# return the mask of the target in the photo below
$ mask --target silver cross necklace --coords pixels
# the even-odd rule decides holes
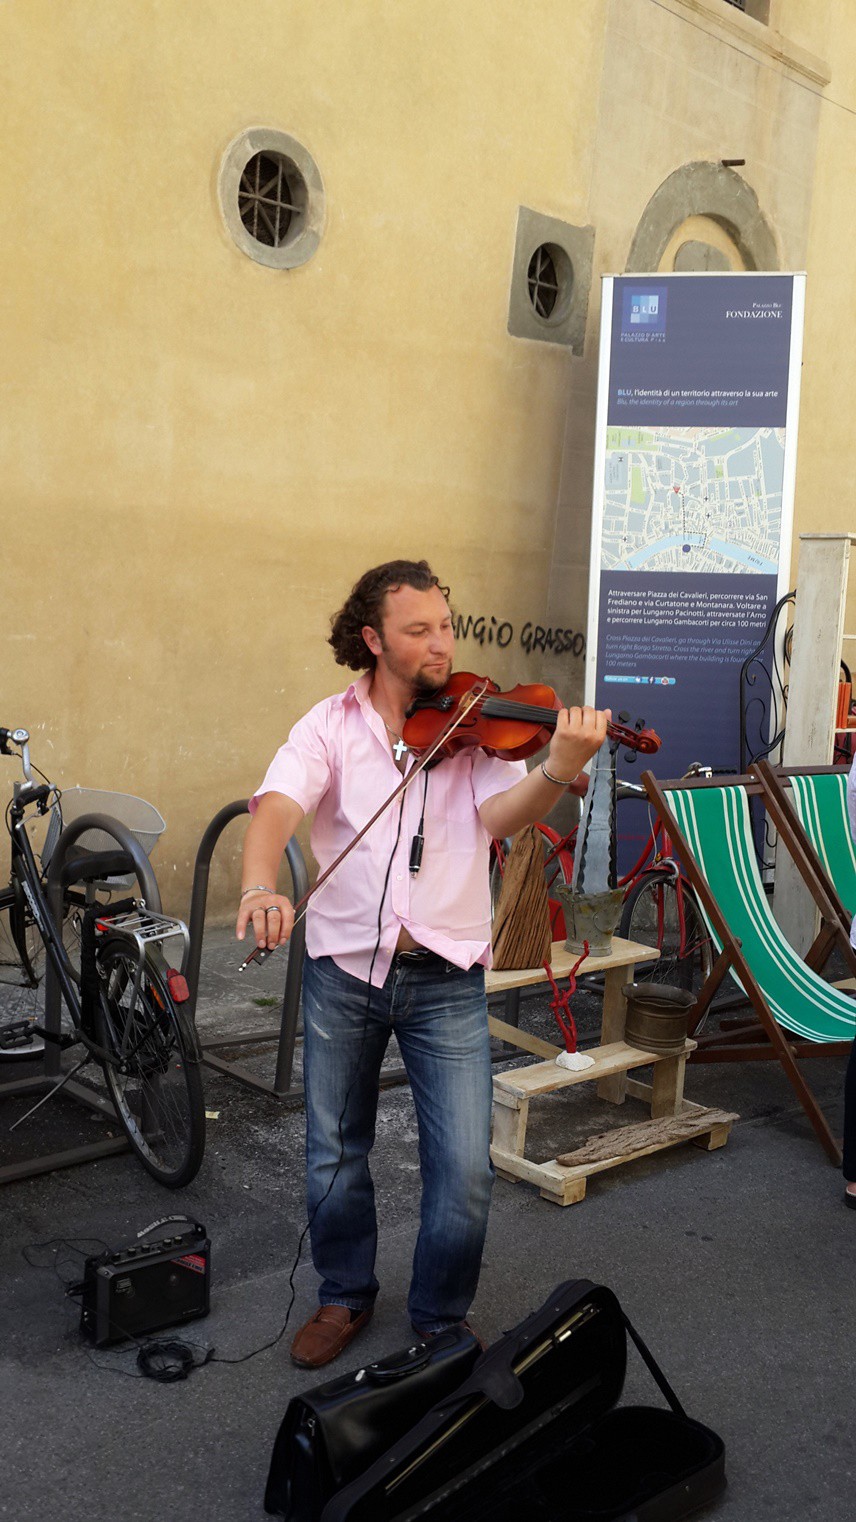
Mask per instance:
[[[384,724],[388,731],[395,739],[397,743],[392,749],[396,763],[400,765],[403,757],[409,753],[409,747],[400,735],[388,724],[386,720],[383,720]]]

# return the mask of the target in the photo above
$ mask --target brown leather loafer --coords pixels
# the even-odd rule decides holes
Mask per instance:
[[[372,1310],[367,1310],[354,1315],[348,1307],[337,1304],[328,1304],[321,1306],[297,1333],[291,1347],[291,1359],[298,1367],[311,1369],[320,1368],[334,1359],[349,1345],[371,1318]]]

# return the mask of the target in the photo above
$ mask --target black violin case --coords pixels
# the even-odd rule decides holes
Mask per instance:
[[[473,1369],[482,1347],[468,1327],[461,1325],[305,1391],[290,1401],[274,1445],[264,1500],[265,1510],[290,1522],[319,1522],[325,1503],[415,1425],[439,1401],[462,1385]]]
[[[559,1285],[543,1306],[479,1357],[470,1375],[356,1478],[335,1493],[322,1509],[321,1522],[475,1522],[640,1522],[676,1522],[711,1504],[725,1489],[724,1444],[715,1432],[687,1416],[674,1392],[610,1290],[584,1279]],[[628,1333],[670,1407],[618,1406],[625,1379]]]

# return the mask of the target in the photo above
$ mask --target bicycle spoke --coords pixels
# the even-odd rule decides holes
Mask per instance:
[[[689,990],[698,989],[709,971],[712,961],[711,945],[694,895],[683,879],[660,872],[651,872],[642,876],[627,895],[619,931],[624,938],[656,948],[660,956],[655,960],[637,965],[638,977],[662,983],[672,983]]]

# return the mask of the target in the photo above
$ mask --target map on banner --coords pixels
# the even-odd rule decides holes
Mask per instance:
[[[600,568],[616,572],[631,571],[760,574],[776,575],[779,564],[782,517],[785,429],[773,427],[677,427],[609,426],[607,430]]]

